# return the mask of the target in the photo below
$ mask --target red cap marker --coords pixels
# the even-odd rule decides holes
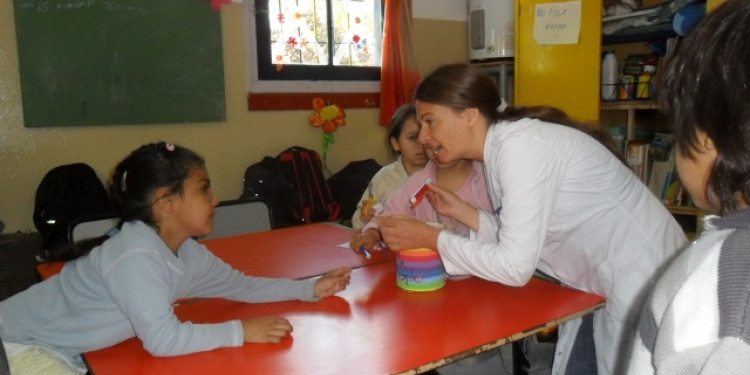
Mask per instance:
[[[428,184],[432,183],[432,179],[428,178],[425,182],[410,198],[411,208],[413,209],[417,207],[425,197],[430,190]]]

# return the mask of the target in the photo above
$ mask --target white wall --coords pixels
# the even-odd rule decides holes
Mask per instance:
[[[412,0],[413,14],[413,18],[442,20],[461,21],[466,21],[468,0]]]

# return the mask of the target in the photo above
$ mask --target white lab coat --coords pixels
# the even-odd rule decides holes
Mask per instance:
[[[531,119],[524,119],[513,122],[500,122],[490,126],[485,144],[485,174],[495,213],[481,212],[479,230],[468,239],[442,232],[437,243],[448,274],[471,274],[489,280],[516,286],[525,285],[537,268],[574,288],[604,296],[607,300],[605,308],[595,313],[594,329],[599,375],[614,374],[621,348],[628,348],[621,342],[630,339],[642,300],[661,267],[688,243],[684,233],[670,214],[633,172],[594,139],[572,128]],[[580,320],[575,320],[561,330],[552,374],[563,374]]]

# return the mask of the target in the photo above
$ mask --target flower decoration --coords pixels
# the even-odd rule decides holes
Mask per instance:
[[[313,109],[316,111],[310,116],[309,121],[312,126],[321,127],[325,133],[334,133],[338,128],[340,126],[346,125],[345,114],[344,110],[339,106],[335,104],[327,105],[325,101],[321,98],[313,98]]]
[[[312,126],[321,127],[324,132],[323,137],[323,159],[322,163],[325,170],[331,175],[334,174],[327,168],[327,152],[329,144],[334,143],[335,139],[332,133],[336,131],[338,127],[346,125],[344,109],[335,104],[328,104],[321,98],[314,98],[312,102],[315,112],[309,117],[309,122]]]
[[[217,11],[219,11],[222,4],[230,4],[231,2],[231,0],[211,0],[211,6],[212,10]]]

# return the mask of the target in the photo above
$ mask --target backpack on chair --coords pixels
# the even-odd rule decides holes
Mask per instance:
[[[297,146],[294,146],[280,153],[277,157],[281,164],[281,168],[292,187],[292,192],[288,202],[287,219],[292,224],[307,224],[320,221],[334,221],[339,218],[341,211],[340,205],[334,200],[323,171],[320,155],[316,151]]]
[[[282,169],[281,163],[276,157],[265,156],[262,160],[251,165],[247,168],[244,175],[243,191],[239,199],[262,199],[270,208],[273,216],[272,221],[274,228],[283,227],[286,219],[287,204],[289,201],[293,186],[287,179]]]
[[[74,163],[53,168],[43,177],[36,191],[33,218],[34,224],[43,239],[42,248],[47,249],[55,249],[67,244],[68,240],[67,234],[69,225],[74,221],[84,217],[111,212],[108,195],[102,182],[90,166],[83,163]]]
[[[352,217],[356,210],[358,205],[372,178],[382,167],[378,162],[371,158],[366,160],[353,161],[349,163],[342,169],[331,176],[328,181],[334,200],[341,205],[341,221],[344,223],[350,222]]]

